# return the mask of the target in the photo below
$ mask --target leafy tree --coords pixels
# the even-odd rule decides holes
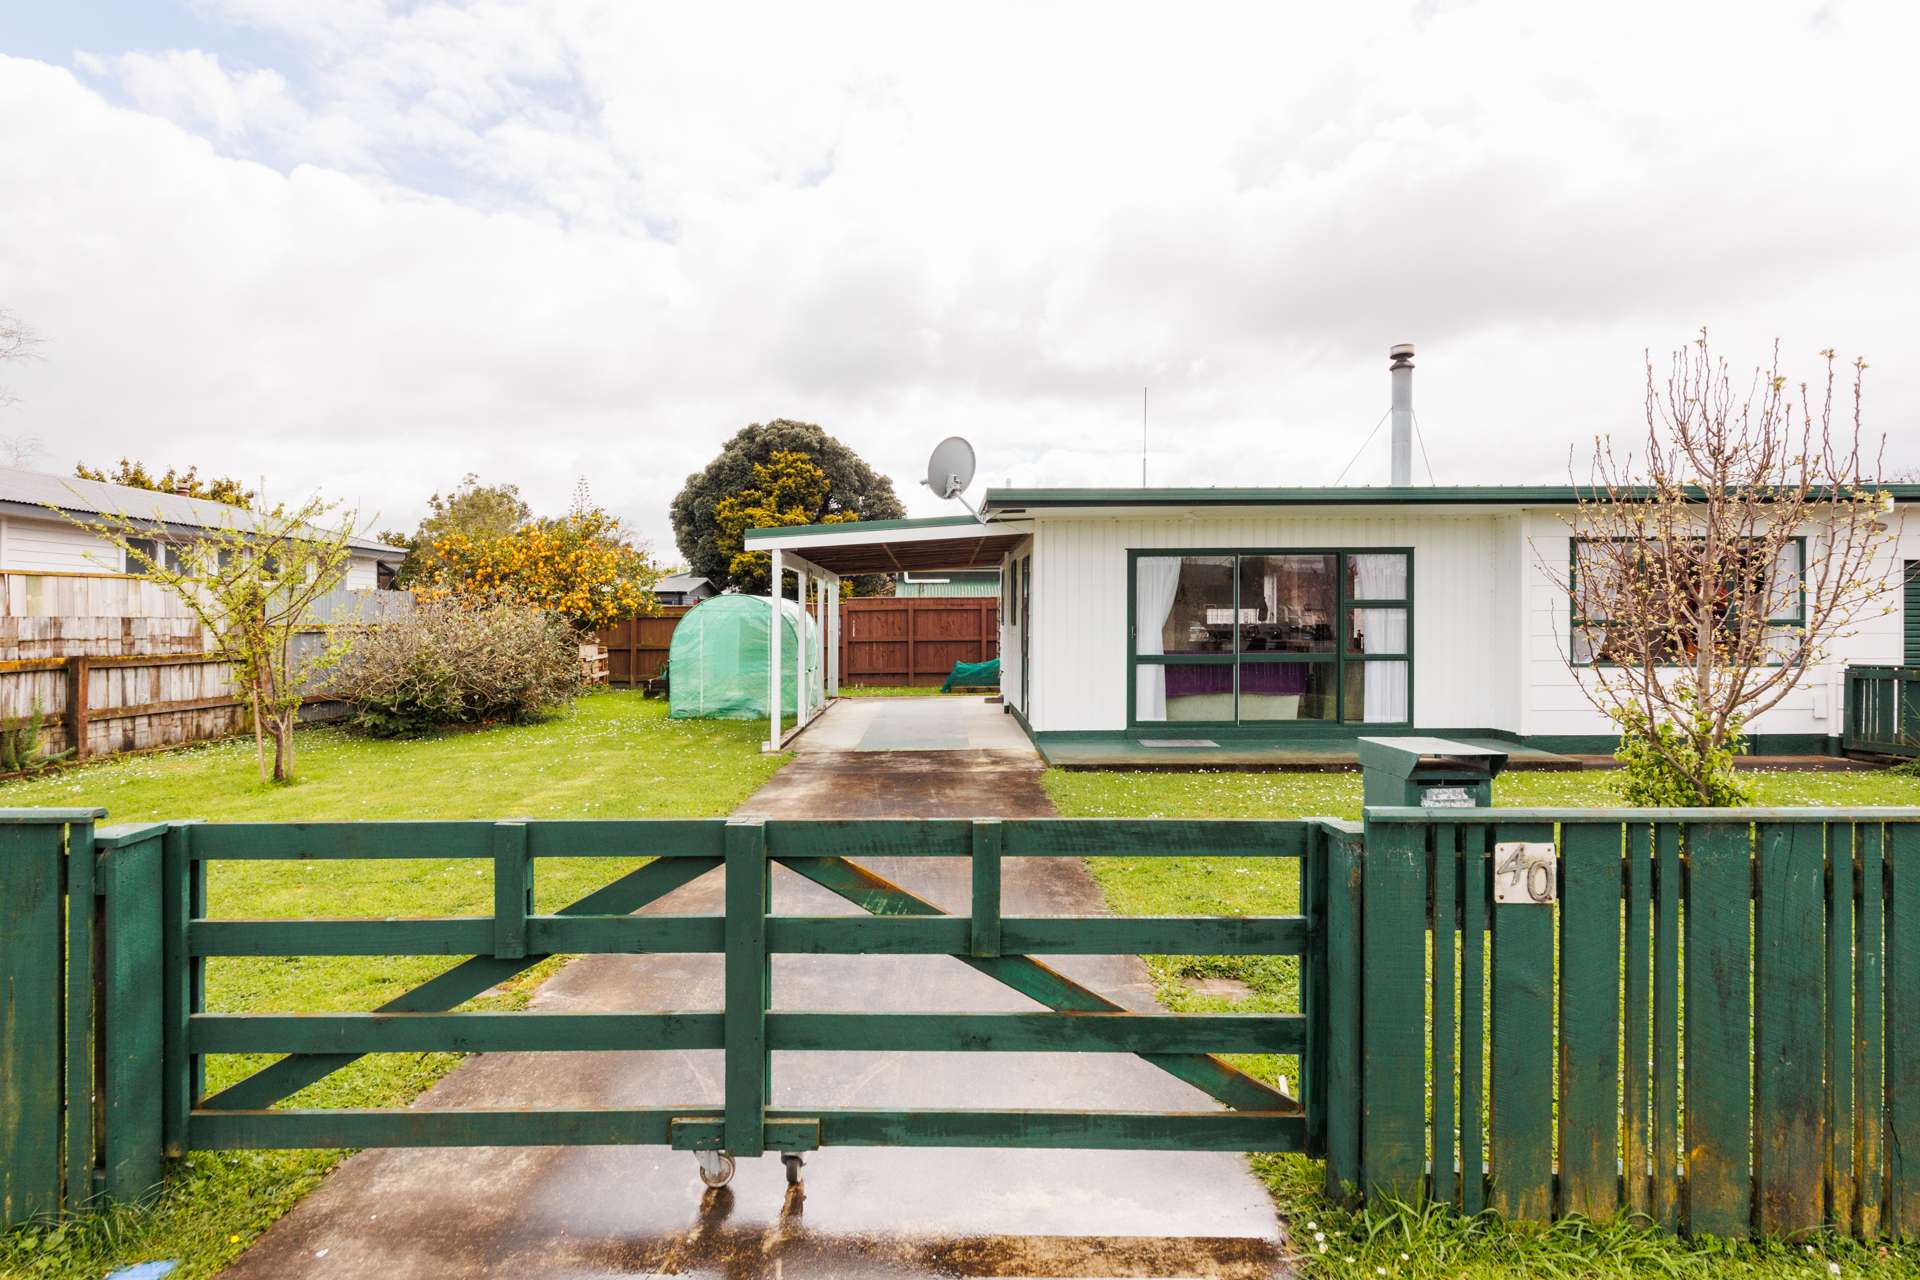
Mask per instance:
[[[530,521],[500,536],[483,537],[460,531],[447,533],[422,549],[420,579],[428,594],[447,595],[469,603],[506,602],[533,606],[566,619],[579,632],[586,633],[654,610],[653,588],[661,573],[644,550],[632,543],[616,517],[589,505],[562,518]]]
[[[1571,572],[1561,581],[1575,617],[1568,660],[1584,696],[1620,726],[1630,793],[1676,805],[1722,806],[1741,797],[1729,766],[1751,721],[1789,696],[1870,608],[1887,609],[1890,530],[1882,518],[1892,501],[1877,479],[1880,458],[1862,437],[1863,361],[1853,364],[1851,413],[1835,413],[1835,360],[1829,350],[1819,405],[1805,382],[1793,387],[1780,371],[1778,353],[1744,393],[1734,390],[1725,360],[1711,354],[1705,334],[1675,355],[1663,384],[1648,361],[1645,401],[1646,432],[1636,457],[1597,440],[1588,484],[1570,523],[1575,539]]]
[[[765,463],[756,463],[748,486],[714,504],[714,519],[721,532],[722,545],[736,548],[728,563],[728,579],[736,589],[753,594],[766,594],[771,567],[769,553],[744,550],[744,532],[750,529],[855,521],[851,512],[831,511],[818,518],[828,484],[825,472],[804,453],[796,450],[776,450]]]
[[[193,543],[173,543],[174,557],[156,555],[149,521],[117,513],[86,520],[60,515],[118,546],[146,578],[170,589],[216,638],[220,653],[232,662],[234,683],[250,709],[262,779],[283,782],[293,777],[294,731],[305,694],[344,657],[351,643],[347,632],[318,629],[312,616],[313,604],[345,581],[355,520],[351,511],[336,517],[335,508],[316,497],[294,509],[277,503],[231,525],[203,528]],[[317,644],[296,646],[299,632],[319,637]],[[274,744],[271,769],[267,757],[267,742]]]
[[[76,465],[75,474],[77,478],[213,501],[238,508],[251,509],[258,494],[231,477],[220,477],[203,480],[198,476],[197,467],[188,467],[182,472],[170,467],[157,478],[140,462],[122,458],[111,473],[82,464]]]
[[[395,574],[395,587],[408,587],[423,579],[427,549],[448,535],[459,534],[478,542],[513,534],[531,519],[531,510],[515,484],[481,485],[477,474],[468,472],[457,487],[445,495],[436,492],[428,500],[428,513],[413,534],[383,530],[378,539],[389,546],[406,548],[408,555]]]
[[[736,497],[765,502],[767,492],[755,469],[771,463],[776,452],[803,454],[825,476],[823,487],[786,485],[775,498],[793,498],[798,505],[772,508],[806,517],[769,522],[796,524],[902,518],[906,513],[888,478],[876,472],[847,446],[814,424],[780,419],[748,426],[734,435],[705,469],[690,476],[673,503],[671,514],[678,547],[694,574],[709,578],[717,587],[766,590],[764,561],[757,577],[744,584],[735,580],[732,569],[744,527],[725,528],[716,511],[721,502]],[[850,582],[854,594],[869,594],[884,588],[885,576],[871,575]]]

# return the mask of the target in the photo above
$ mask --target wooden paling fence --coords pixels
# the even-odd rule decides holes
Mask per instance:
[[[1920,810],[1440,810],[1368,808],[1362,839],[1333,845],[1329,893],[1330,1068],[1329,1183],[1536,1221],[1577,1214],[1599,1220],[1625,1211],[1691,1234],[1782,1236],[1826,1227],[1867,1237],[1920,1238]],[[1551,866],[1534,884],[1552,900],[1527,900],[1511,879],[1533,865]]]
[[[840,682],[846,686],[941,685],[957,662],[979,663],[998,656],[998,600],[990,597],[859,597],[841,601]],[[606,646],[610,683],[626,685],[646,684],[660,678],[668,658],[673,630],[693,606],[663,607],[658,614],[617,624],[599,632],[599,643]]]

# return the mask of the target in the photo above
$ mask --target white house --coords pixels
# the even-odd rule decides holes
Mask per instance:
[[[1618,736],[1578,687],[1589,668],[1561,579],[1575,551],[1569,525],[1576,494],[1566,486],[1351,487],[1347,488],[992,489],[979,515],[752,531],[746,545],[775,553],[782,570],[834,579],[856,573],[998,568],[1002,573],[1002,685],[1008,710],[1053,759],[1079,744],[1107,744],[1114,752],[1254,742],[1327,750],[1362,734],[1405,732],[1498,740],[1548,751],[1609,751]],[[1840,742],[1844,669],[1849,665],[1920,663],[1920,626],[1903,627],[1903,614],[1920,592],[1897,590],[1901,566],[1920,562],[1920,522],[1903,519],[1920,485],[1897,485],[1887,569],[1889,611],[1860,618],[1829,664],[1812,670],[1787,699],[1748,726],[1755,750],[1766,754],[1832,751]],[[828,685],[805,693],[809,712],[836,690]],[[1798,574],[1809,542],[1801,542],[1787,573]]]
[[[134,572],[120,546],[74,523],[100,516],[118,516],[151,525],[156,552],[163,554],[168,543],[190,542],[198,532],[210,528],[244,528],[251,517],[245,511],[213,501],[15,468],[0,467],[0,571],[35,571],[66,574]],[[390,572],[404,557],[405,551],[368,538],[354,537],[349,544],[352,554],[345,586],[350,589],[373,589],[383,585],[382,565]]]

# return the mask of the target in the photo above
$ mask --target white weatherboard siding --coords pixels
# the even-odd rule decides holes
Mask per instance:
[[[1564,576],[1572,543],[1565,512],[1533,511],[1525,515],[1528,526],[1525,581],[1526,711],[1521,732],[1531,735],[1609,734],[1613,726],[1589,703],[1578,682],[1594,679],[1590,672],[1570,670],[1565,661],[1570,632],[1568,599],[1555,580]],[[1842,685],[1846,665],[1897,664],[1901,657],[1901,625],[1898,574],[1900,560],[1920,558],[1920,528],[1905,528],[1882,551],[1877,571],[1890,586],[1881,603],[1860,613],[1849,632],[1828,645],[1833,661],[1814,669],[1781,703],[1747,725],[1748,733],[1840,736]],[[1822,553],[1816,535],[1810,534],[1806,554],[1810,568]]]
[[[1034,541],[1030,538],[1019,544],[1001,563],[1002,582],[1000,620],[1001,693],[1007,704],[1025,713],[1025,672],[1021,660],[1023,635],[1019,615],[1019,597],[1014,588],[1014,566],[1033,551]],[[1033,611],[1038,614],[1040,597],[1033,596]]]
[[[59,520],[42,520],[9,516],[4,519],[4,536],[0,538],[0,569],[18,571],[79,572],[83,573],[118,572],[122,570],[122,553],[112,542]]]
[[[1033,659],[1036,674],[1032,727],[1037,731],[1125,730],[1128,663],[1128,550],[1231,549],[1311,550],[1377,546],[1413,548],[1413,723],[1423,727],[1485,727],[1501,709],[1500,682],[1512,680],[1512,643],[1493,640],[1516,632],[1514,616],[1497,617],[1504,589],[1500,584],[1502,514],[1374,515],[1325,509],[1280,515],[1256,511],[1176,517],[1043,517],[1036,532]]]
[[[377,561],[372,555],[354,554],[351,559],[343,586],[350,590],[369,590],[376,589],[378,585]]]

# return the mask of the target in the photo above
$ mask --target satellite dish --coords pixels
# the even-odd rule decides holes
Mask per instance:
[[[937,445],[930,456],[925,484],[943,499],[955,498],[969,486],[975,474],[976,462],[974,450],[967,440],[956,436],[947,438]]]

